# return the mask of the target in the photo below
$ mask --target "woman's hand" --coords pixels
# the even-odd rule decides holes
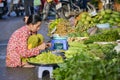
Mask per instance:
[[[37,47],[41,50],[45,50],[46,46],[46,43],[43,43]]]
[[[46,48],[51,47],[51,43],[46,43]]]

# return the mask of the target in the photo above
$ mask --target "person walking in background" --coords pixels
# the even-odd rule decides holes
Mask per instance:
[[[18,13],[21,13],[19,8],[21,3],[20,4],[21,0],[13,0],[13,10],[15,11],[16,15],[17,16],[21,15]]]
[[[34,0],[24,0],[24,4],[25,12],[25,16],[29,16],[34,14]]]
[[[41,0],[34,0],[34,12],[40,14],[40,12]]]
[[[16,16],[19,16],[19,12],[20,12],[18,8],[19,8],[19,4],[21,0],[9,0],[7,1],[8,3],[8,11],[7,16],[11,16],[10,15],[13,10],[14,12],[15,10]]]
[[[11,7],[11,0],[7,0],[7,5],[9,11]]]
[[[90,0],[83,0],[83,11],[87,11],[87,2]]]
[[[45,5],[46,0],[40,0],[41,2],[41,7],[40,5],[41,10],[40,8],[41,11],[41,13],[44,7],[44,3]]]
[[[8,11],[7,16],[10,16],[10,14],[13,10],[13,0],[7,0],[8,7]]]

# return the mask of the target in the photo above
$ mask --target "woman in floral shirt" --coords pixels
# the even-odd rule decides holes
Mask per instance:
[[[14,32],[10,38],[8,44],[7,49],[6,64],[7,67],[21,67],[25,65],[23,63],[22,65],[21,58],[25,58],[37,55],[40,53],[40,50],[44,50],[46,46],[46,45],[47,44],[43,43],[39,46],[35,48],[29,50],[27,47],[27,41],[28,37],[32,34],[31,33],[37,32],[39,30],[41,22],[41,20],[40,16],[36,15],[31,15],[33,16],[29,16],[27,21],[26,24],[28,24],[24,26]]]

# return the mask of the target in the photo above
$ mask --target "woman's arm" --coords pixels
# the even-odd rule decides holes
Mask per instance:
[[[37,55],[40,53],[40,49],[38,47],[30,49],[28,49],[27,44],[27,40],[22,40],[19,48],[21,56],[22,57],[29,57]]]
[[[20,34],[16,36],[18,37],[17,43],[18,47],[18,51],[22,58],[23,57],[29,57],[37,55],[40,53],[40,49],[37,47],[32,49],[28,49],[27,40],[30,35],[28,31],[25,29],[20,30],[17,34]]]

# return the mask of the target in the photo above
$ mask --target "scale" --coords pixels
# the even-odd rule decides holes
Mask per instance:
[[[51,41],[51,45],[52,43],[51,48],[50,50],[68,50],[68,44],[67,37],[54,36]]]
[[[68,50],[68,43],[67,38],[69,37],[65,36],[59,36],[59,34],[54,34],[54,33],[56,30],[56,28],[57,30],[56,25],[51,32],[52,35],[53,33],[51,41],[51,46],[50,50],[53,50],[51,51],[56,50]]]

